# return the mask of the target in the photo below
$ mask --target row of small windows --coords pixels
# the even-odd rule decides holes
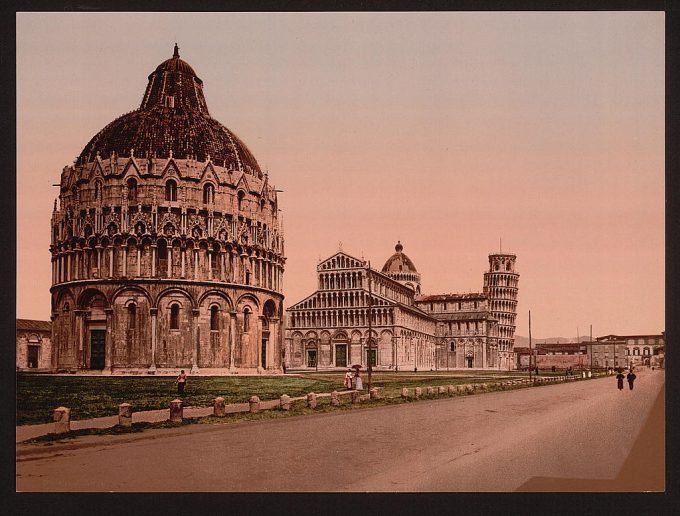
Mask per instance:
[[[177,201],[177,182],[172,179],[165,182],[165,200],[170,202]],[[137,201],[138,197],[138,181],[134,178],[130,178],[126,181],[127,191],[127,201]],[[203,186],[203,204],[213,204],[215,201],[215,189],[214,184],[208,183]],[[96,181],[94,185],[94,196],[95,200],[101,200],[102,190],[102,185],[100,181]],[[239,190],[237,195],[238,209],[242,210],[242,202],[245,197],[245,192]],[[264,208],[265,202],[263,198],[260,203],[260,207]]]
[[[179,330],[179,315],[180,307],[178,303],[174,303],[170,305],[169,320],[169,328],[172,330]],[[137,304],[131,303],[127,306],[128,316],[128,329],[134,330],[137,325]],[[210,331],[219,331],[219,308],[214,304],[210,309]],[[250,318],[251,314],[250,310],[246,307],[243,313],[243,331],[248,333],[250,325]]]

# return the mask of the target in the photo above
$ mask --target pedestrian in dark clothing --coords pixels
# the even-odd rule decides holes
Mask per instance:
[[[633,372],[632,370],[628,373],[627,378],[627,380],[629,384],[629,389],[632,390],[633,390],[634,382],[636,378],[636,376]]]
[[[177,383],[178,393],[179,397],[184,395],[185,385],[187,380],[187,376],[184,370],[181,370],[180,374],[177,379],[176,381]]]
[[[625,377],[623,374],[624,373],[619,372],[616,377],[617,381],[617,385],[619,390],[622,390],[623,388],[623,384]]]

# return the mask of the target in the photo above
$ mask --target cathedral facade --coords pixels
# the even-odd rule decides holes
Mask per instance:
[[[516,255],[499,253],[489,255],[489,270],[484,273],[484,291],[479,293],[422,295],[421,278],[413,263],[403,252],[403,246],[398,242],[393,253],[380,271],[371,268],[368,262],[340,251],[317,265],[317,291],[286,310],[285,365],[290,370],[330,370],[359,365],[365,367],[370,363],[377,370],[446,370],[467,368],[507,370],[516,368],[513,351],[518,279],[515,269]]]
[[[279,373],[282,365],[283,315],[282,276],[285,262],[283,236],[280,230],[276,190],[247,147],[235,134],[210,116],[203,92],[203,83],[190,65],[180,58],[177,44],[172,57],[162,63],[150,74],[140,107],[112,121],[90,140],[72,166],[65,167],[61,174],[59,202],[55,201],[51,223],[52,285],[51,289],[52,331],[52,367],[53,371],[174,372],[181,368],[212,373],[243,372]]]

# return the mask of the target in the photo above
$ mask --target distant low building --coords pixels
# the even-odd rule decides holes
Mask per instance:
[[[52,354],[51,337],[51,333],[52,325],[50,321],[46,321],[22,319],[16,319],[16,367],[17,371],[29,371],[34,372],[51,370],[51,358]]]
[[[660,334],[652,335],[608,335],[597,338],[595,342],[589,343],[588,350],[589,361],[592,353],[593,367],[611,367],[647,366],[663,368],[665,360],[665,331]]]
[[[587,351],[585,343],[574,343],[568,342],[564,343],[556,342],[552,343],[546,342],[536,343],[531,349],[531,364],[539,367],[539,370],[544,369],[552,369],[554,366],[556,370],[566,369],[570,367],[575,368],[587,367],[588,363],[587,358]],[[517,355],[517,367],[520,369],[525,369],[529,367],[530,348],[526,347],[515,347],[515,351]]]

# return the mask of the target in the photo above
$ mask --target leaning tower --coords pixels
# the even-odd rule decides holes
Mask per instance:
[[[484,292],[489,298],[489,310],[498,321],[498,344],[500,363],[502,369],[514,368],[515,363],[513,350],[519,275],[515,269],[516,255],[498,252],[489,255],[489,269],[484,275]]]

